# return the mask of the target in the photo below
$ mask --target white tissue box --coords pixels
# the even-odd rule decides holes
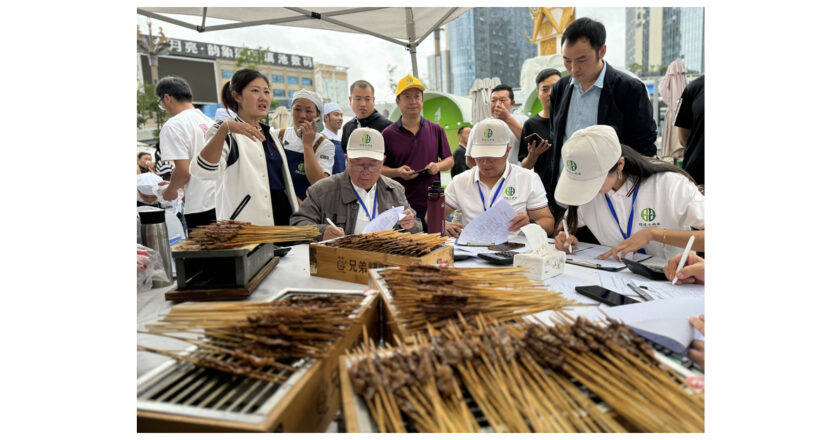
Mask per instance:
[[[513,265],[516,267],[523,267],[528,268],[526,275],[529,279],[540,281],[562,274],[564,270],[566,255],[564,251],[552,251],[544,255],[540,255],[535,253],[515,254]]]

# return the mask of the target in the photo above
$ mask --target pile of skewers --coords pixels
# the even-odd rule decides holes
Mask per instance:
[[[409,266],[382,271],[382,277],[391,293],[391,301],[397,321],[409,334],[424,330],[428,323],[435,327],[443,326],[448,319],[455,319],[459,313],[468,319],[480,313],[486,317],[502,321],[546,310],[556,310],[576,303],[548,289],[525,276],[526,269],[517,267],[495,268],[455,268],[431,266]]]
[[[612,321],[605,327],[583,319],[559,318],[551,326],[521,322],[501,324],[480,317],[468,323],[451,321],[439,331],[429,327],[429,334],[413,335],[410,346],[403,345],[377,350],[368,343],[350,353],[348,373],[354,391],[362,396],[380,432],[477,432],[488,429],[497,432],[703,432],[704,395],[690,390],[678,376],[649,357],[651,348],[622,324]]]
[[[180,247],[185,250],[192,248],[201,249],[225,249],[264,243],[303,241],[310,241],[315,239],[320,235],[315,225],[305,226],[260,226],[245,222],[233,220],[222,220],[191,229],[189,233],[190,238],[184,241]]]
[[[296,368],[290,366],[299,359],[310,357],[322,357],[332,343],[343,335],[352,314],[361,304],[362,298],[358,296],[340,295],[324,295],[310,296],[300,295],[272,302],[187,303],[173,307],[160,323],[148,325],[146,333],[180,340],[196,345],[197,349],[190,352],[163,350],[142,346],[137,349],[167,356],[202,367],[209,368],[233,374],[282,384]],[[185,333],[195,335],[189,338],[181,335]]]
[[[414,234],[400,232],[392,230],[370,233],[349,235],[323,243],[324,245],[342,248],[415,257],[421,257],[447,242],[448,238],[435,234],[418,233]]]

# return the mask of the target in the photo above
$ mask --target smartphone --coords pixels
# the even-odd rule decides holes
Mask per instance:
[[[644,276],[649,279],[653,280],[662,281],[669,281],[665,275],[663,270],[647,266],[635,261],[628,259],[623,258],[622,261],[627,267],[631,272]]]
[[[495,251],[509,251],[525,247],[525,244],[521,243],[509,242],[499,244],[490,246],[489,245],[488,250]]]
[[[537,143],[538,144],[544,140],[536,133],[532,133],[530,134],[524,138],[526,145],[530,144],[532,141],[536,141]]]
[[[589,286],[578,286],[574,289],[579,293],[585,296],[610,306],[615,306],[629,304],[638,303],[639,301],[624,295],[596,285]]]

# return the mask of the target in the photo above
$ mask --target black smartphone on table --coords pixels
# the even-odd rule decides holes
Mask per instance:
[[[624,295],[596,285],[592,285],[590,286],[579,286],[575,287],[575,290],[582,295],[610,306],[615,306],[638,303],[639,301]]]
[[[663,270],[651,267],[632,260],[623,258],[622,261],[631,272],[644,276],[649,279],[659,281],[668,281],[668,280]]]

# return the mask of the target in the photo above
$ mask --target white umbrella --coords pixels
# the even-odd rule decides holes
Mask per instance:
[[[668,157],[673,155],[676,151],[681,149],[677,132],[674,126],[678,104],[683,91],[687,83],[686,76],[687,70],[683,61],[677,60],[670,63],[665,76],[660,81],[658,86],[660,94],[667,105],[667,111],[665,117],[661,143],[662,147],[662,157]]]
[[[472,113],[470,122],[473,126],[479,122],[492,116],[490,110],[490,100],[491,90],[502,82],[497,76],[493,78],[483,78],[475,80],[470,92],[472,100]]]

